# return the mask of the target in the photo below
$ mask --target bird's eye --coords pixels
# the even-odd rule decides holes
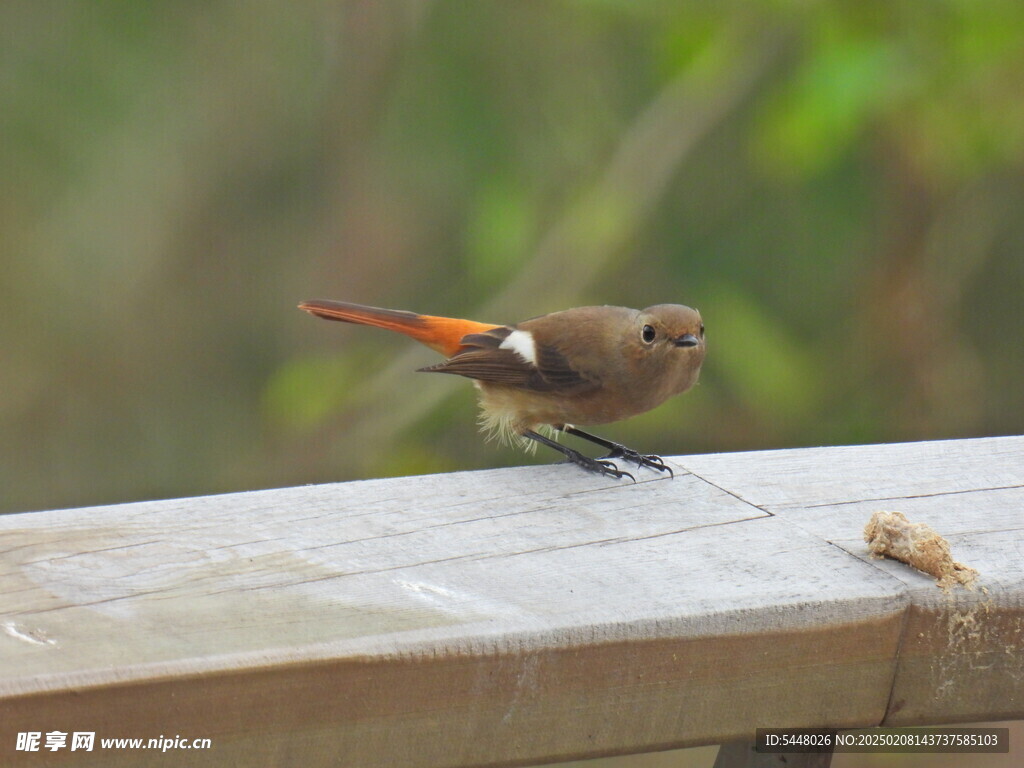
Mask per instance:
[[[643,342],[649,344],[655,340],[656,336],[656,332],[654,328],[650,325],[644,325],[642,329],[642,334],[641,334]]]
[[[699,331],[701,339],[702,338],[704,338],[705,334],[705,327],[703,323],[700,326]]]

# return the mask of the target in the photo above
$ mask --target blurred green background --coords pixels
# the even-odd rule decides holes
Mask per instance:
[[[471,386],[461,379],[412,373],[437,357],[399,335],[312,319],[294,308],[300,299],[329,298],[504,323],[576,305],[688,303],[703,311],[710,349],[700,387],[651,413],[598,431],[644,450],[663,454],[1024,433],[1024,3],[973,0],[721,3],[608,0],[493,2],[213,0],[186,2],[4,0],[0,16],[0,512],[554,460],[481,443]]]

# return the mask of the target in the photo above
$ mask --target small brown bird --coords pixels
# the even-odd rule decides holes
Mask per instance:
[[[383,328],[407,335],[446,356],[447,361],[418,370],[455,374],[471,378],[479,391],[483,426],[505,439],[524,438],[551,447],[582,468],[617,478],[634,476],[620,469],[609,459],[620,458],[660,471],[672,471],[659,456],[647,455],[583,431],[574,425],[599,425],[624,419],[650,410],[672,396],[690,389],[697,381],[706,350],[701,314],[686,305],[662,304],[639,310],[610,306],[581,307],[539,316],[514,325],[499,325],[323,300],[300,303],[299,308],[322,318]],[[582,438],[611,451],[602,459],[595,459],[560,444],[536,431],[544,426]]]

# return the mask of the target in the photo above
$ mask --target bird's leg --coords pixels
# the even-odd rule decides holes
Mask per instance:
[[[621,458],[635,462],[640,466],[644,466],[659,471],[668,471],[670,475],[674,477],[674,471],[658,455],[645,455],[623,445],[586,432],[574,426],[566,424],[559,427],[560,431],[571,434],[603,447],[611,451],[604,459]]]
[[[560,452],[571,462],[589,471],[618,479],[626,477],[636,482],[635,478],[632,474],[618,469],[613,462],[603,459],[596,459],[586,456],[575,450],[546,437],[532,430],[525,430],[521,435],[530,439],[552,448]]]

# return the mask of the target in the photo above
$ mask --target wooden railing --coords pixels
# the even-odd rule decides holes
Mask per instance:
[[[1024,719],[1024,436],[954,441],[674,457],[674,480],[641,470],[637,484],[592,476],[563,464],[303,487],[0,517],[0,765],[227,765],[428,767],[526,764],[753,739],[755,727],[859,727]],[[946,536],[956,557],[979,572],[977,589],[938,589],[934,579],[897,562],[870,557],[861,531],[878,510],[898,511]],[[103,737],[159,738],[210,739],[175,759],[99,743]],[[96,733],[93,751],[69,749],[75,733]],[[49,732],[69,733],[67,748],[46,750]],[[41,752],[26,748],[26,733],[42,733]]]

